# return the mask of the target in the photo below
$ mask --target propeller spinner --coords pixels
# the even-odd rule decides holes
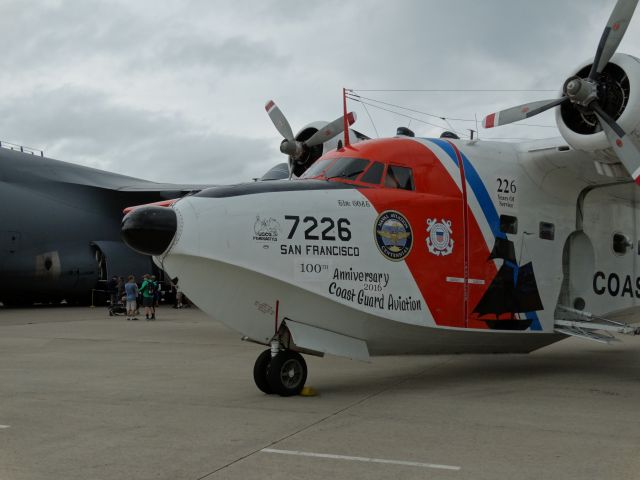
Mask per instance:
[[[284,138],[280,145],[280,151],[289,156],[289,179],[295,173],[296,166],[300,166],[306,163],[307,154],[311,148],[320,145],[336,136],[344,131],[345,120],[342,116],[324,126],[316,132],[309,138],[305,140],[296,140],[290,125],[286,118],[274,101],[270,100],[265,106],[267,112],[277,130]],[[346,121],[349,126],[356,122],[356,116],[354,112],[347,113]]]
[[[527,103],[491,114],[484,118],[483,123],[484,128],[491,128],[529,118],[552,108],[569,102],[582,113],[594,115],[597,119],[609,142],[614,151],[636,183],[640,185],[640,151],[622,128],[609,113],[605,110],[603,101],[607,94],[607,87],[601,76],[604,69],[616,51],[626,31],[639,0],[618,0],[606,25],[600,40],[589,75],[585,78],[575,76],[568,79],[563,86],[563,94],[562,98]]]

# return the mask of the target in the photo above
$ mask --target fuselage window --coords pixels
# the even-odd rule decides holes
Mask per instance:
[[[374,162],[371,166],[362,176],[360,180],[365,183],[376,184],[380,184],[382,176],[384,169],[384,165],[379,162]]]
[[[387,173],[385,179],[385,186],[389,188],[395,188],[409,190],[414,190],[414,184],[411,168],[389,165],[387,169]]]
[[[500,230],[502,233],[515,234],[517,233],[517,228],[518,226],[516,217],[507,215],[500,215]]]
[[[363,159],[342,157],[338,159],[326,172],[325,175],[327,179],[337,178],[351,180],[355,180],[366,168],[370,164],[369,160]]]
[[[539,222],[539,238],[547,240],[554,240],[555,236],[555,227],[553,223],[543,222]]]

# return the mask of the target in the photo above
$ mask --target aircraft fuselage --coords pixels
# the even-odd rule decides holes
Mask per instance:
[[[210,189],[179,201],[173,207],[178,219],[177,232],[168,250],[156,258],[171,275],[179,277],[184,290],[206,312],[257,342],[267,344],[284,322],[303,335],[323,332],[366,343],[369,354],[470,352],[526,352],[564,338],[553,331],[556,308],[561,305],[602,315],[635,307],[638,303],[636,259],[638,248],[628,248],[622,253],[612,250],[613,234],[620,233],[636,241],[637,210],[630,185],[622,183],[589,191],[592,172],[550,164],[548,153],[571,164],[578,152],[553,146],[533,152],[514,144],[426,139],[398,138],[363,142],[325,155],[318,162],[318,177],[294,181],[265,182]],[[326,180],[332,167],[345,158],[365,160],[353,180],[343,177]],[[361,181],[376,162],[383,164],[383,173],[375,184]],[[400,188],[387,178],[394,170],[399,178],[409,169],[412,183]],[[319,340],[302,347],[335,354]],[[630,290],[625,287],[627,277],[633,282]]]

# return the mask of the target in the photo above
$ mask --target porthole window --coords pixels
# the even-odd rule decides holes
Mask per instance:
[[[618,255],[624,255],[632,248],[632,244],[629,238],[625,235],[621,233],[615,233],[613,236],[613,245],[612,243],[613,251]]]

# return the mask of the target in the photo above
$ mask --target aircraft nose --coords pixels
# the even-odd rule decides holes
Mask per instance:
[[[122,221],[121,230],[121,234],[122,238],[127,245],[138,252],[149,255],[160,255],[169,247],[174,237],[177,230],[177,218],[176,214],[172,208],[153,206],[147,206],[136,209],[125,216]]]

